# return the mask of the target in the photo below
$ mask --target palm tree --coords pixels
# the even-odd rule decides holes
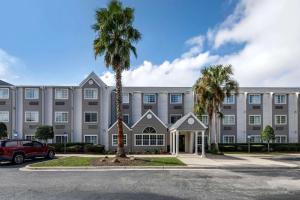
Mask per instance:
[[[200,110],[207,112],[209,117],[209,140],[211,136],[211,131],[213,124],[212,124],[214,120],[215,131],[214,135],[215,140],[214,141],[216,150],[219,152],[218,142],[219,138],[218,124],[220,124],[219,120],[223,117],[220,111],[220,107],[226,96],[230,96],[232,92],[238,94],[239,88],[238,84],[232,77],[233,75],[232,66],[230,65],[225,66],[221,65],[214,65],[205,68],[201,71],[202,75],[197,81],[194,88],[197,98],[196,106],[201,108]]]
[[[141,38],[141,34],[138,30],[134,28],[133,24],[134,18],[134,9],[132,8],[122,6],[122,3],[116,0],[111,0],[107,7],[96,10],[96,22],[92,27],[97,35],[94,41],[93,46],[95,57],[100,56],[104,56],[104,60],[106,67],[112,67],[112,69],[115,73],[116,87],[116,102],[117,118],[118,136],[118,140],[117,157],[126,157],[123,140],[122,105],[122,72],[130,68],[130,55],[132,52],[136,58],[137,54],[134,44],[138,42]]]

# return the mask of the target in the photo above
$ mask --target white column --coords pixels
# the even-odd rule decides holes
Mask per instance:
[[[196,130],[195,135],[195,155],[198,155],[198,133]]]
[[[237,143],[245,143],[246,141],[246,121],[247,123],[246,116],[247,96],[247,92],[243,93],[240,93],[237,97],[237,115],[236,119],[237,123]]]
[[[288,119],[289,129],[288,142],[291,143],[297,143],[298,141],[298,97],[299,93],[290,93],[288,97]]]
[[[179,131],[176,131],[176,156],[178,156],[179,152]]]
[[[186,114],[193,111],[194,105],[194,97],[192,89],[190,90],[185,92],[184,95],[184,114]]]
[[[136,122],[140,119],[142,111],[142,96],[141,92],[135,91],[137,92],[133,92],[132,101],[132,123],[135,123]]]
[[[169,140],[170,138],[170,154],[172,154],[173,153],[172,148],[172,142],[173,144],[172,136],[172,132],[170,132],[169,138],[170,136]]]
[[[206,157],[205,152],[205,139],[204,135],[205,131],[203,129],[202,134],[202,152],[201,157],[204,158]]]
[[[272,126],[272,113],[273,97],[273,92],[269,92],[271,93],[264,93],[263,96],[263,127],[261,128],[265,128],[268,125]]]
[[[166,124],[168,124],[168,93],[166,92],[160,92],[158,95],[158,117]]]
[[[194,136],[193,132],[190,132],[189,136],[190,134],[190,140],[189,145],[190,143],[190,148],[189,152],[192,153],[193,153],[194,140]]]
[[[172,147],[173,153],[173,155],[175,155],[176,147],[175,140],[176,140],[175,136],[175,132],[172,133],[172,137],[173,143],[172,142],[173,149]]]

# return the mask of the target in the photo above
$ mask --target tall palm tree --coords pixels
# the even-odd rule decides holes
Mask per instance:
[[[116,89],[116,103],[117,117],[118,137],[118,141],[117,156],[122,157],[126,157],[123,140],[122,105],[122,71],[126,70],[130,68],[130,55],[132,52],[134,56],[137,57],[136,49],[134,45],[141,39],[141,34],[138,30],[134,28],[133,24],[134,18],[134,9],[129,7],[123,7],[122,3],[117,0],[111,0],[106,8],[101,8],[96,11],[96,22],[92,27],[97,34],[93,44],[94,54],[95,52],[95,57],[100,56],[104,56],[104,61],[107,68],[112,67],[112,69],[115,73]]]
[[[201,110],[207,112],[209,117],[209,137],[211,137],[211,131],[213,124],[212,124],[214,120],[215,131],[214,135],[215,140],[214,141],[216,150],[219,152],[219,148],[218,144],[219,140],[219,134],[218,127],[219,121],[222,115],[220,112],[220,107],[226,96],[230,96],[232,92],[238,94],[239,88],[238,83],[232,78],[233,74],[232,67],[231,65],[222,66],[224,65],[214,65],[205,68],[201,71],[202,75],[197,81],[194,87],[195,92],[197,97],[197,107],[202,108],[197,110]]]

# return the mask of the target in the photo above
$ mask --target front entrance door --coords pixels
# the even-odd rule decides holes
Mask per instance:
[[[179,152],[185,152],[185,135],[179,135]]]

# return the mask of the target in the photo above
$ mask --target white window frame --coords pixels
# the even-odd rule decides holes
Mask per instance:
[[[200,119],[201,117],[200,121],[206,125],[208,125],[209,121],[208,117],[209,119],[208,115],[201,115]],[[207,122],[205,122],[204,123],[203,118],[207,118]]]
[[[182,116],[182,114],[170,114],[170,123],[172,124],[171,120],[172,116],[180,116],[179,120]],[[176,122],[175,121],[175,123],[176,123]]]
[[[252,143],[262,143],[262,140],[260,135],[250,135],[249,142]],[[251,138],[255,138],[259,138],[259,142],[253,141],[255,142],[251,142]],[[254,140],[255,140],[256,139],[254,139]]]
[[[144,134],[134,134],[134,146],[165,146],[165,135],[163,134],[156,134],[158,133],[150,134],[146,134],[142,133]],[[156,145],[151,145],[150,139],[151,137],[151,135],[156,135]],[[137,135],[142,136],[142,143],[141,145],[137,145],[136,142],[136,136],[139,136]],[[163,143],[162,145],[158,145],[158,140],[157,136],[159,135],[163,137]],[[144,145],[143,142],[144,144],[144,135],[150,136],[149,137],[148,145]]]
[[[261,103],[261,94],[249,94],[248,97],[248,103],[252,105],[260,105]],[[251,100],[250,96],[259,96],[259,104],[258,102],[252,103],[254,102],[250,102],[250,98]]]
[[[98,143],[98,135],[93,134],[95,135],[91,134],[88,134],[90,135],[84,135],[84,143],[86,143],[86,137],[96,137],[96,143],[93,145],[97,145]]]
[[[7,90],[7,95],[3,97],[0,96],[0,99],[9,99],[10,94],[9,93],[9,88],[0,88],[0,90]]]
[[[99,120],[98,119],[99,115],[98,117],[98,112],[94,111],[85,111],[84,114],[84,123],[90,124],[94,124],[98,123]],[[97,121],[95,122],[86,122],[85,115],[87,113],[96,113],[97,115]]]
[[[68,123],[69,119],[68,121],[69,117],[69,113],[66,111],[56,111],[55,114],[55,123]],[[57,116],[58,114],[62,114],[65,113],[67,114],[67,120],[65,121],[57,121]]]
[[[274,104],[278,105],[279,104],[286,104],[287,99],[287,95],[285,94],[275,94],[274,97]],[[278,100],[277,97],[282,97],[280,96],[284,96],[284,102],[280,102],[276,100]],[[282,99],[280,98],[279,98],[280,100]]]
[[[130,97],[129,93],[123,93],[122,96],[122,103],[125,104],[129,104],[130,102]]]
[[[182,104],[182,100],[183,96],[182,98],[183,95],[180,93],[171,93],[170,96],[170,104]],[[179,95],[180,97],[180,101],[178,102],[172,102],[172,95]]]
[[[235,96],[236,95],[232,94],[229,96],[225,96],[223,103],[225,105],[230,105],[235,104]],[[229,100],[232,96],[232,102],[228,101],[228,98]]]
[[[235,144],[235,135],[223,135],[223,143],[226,144]],[[231,142],[233,143],[229,142],[229,137],[233,137],[233,142]],[[227,138],[227,142],[225,142],[225,138]]]
[[[261,125],[261,115],[249,115],[248,118],[248,124],[251,125]],[[253,124],[252,122],[251,124],[251,117],[259,117],[260,118],[259,123],[255,123],[255,119]]]
[[[25,88],[25,99],[29,100],[38,99],[39,99],[39,88]],[[31,97],[33,98],[27,96],[27,91],[29,90],[33,90],[38,91],[34,94],[37,94],[33,96],[35,97]]]
[[[287,135],[275,135],[274,143],[279,143],[277,144],[282,143],[283,143],[282,140],[282,138],[285,138],[285,143],[287,143],[287,139],[288,139]],[[276,136],[278,138],[279,136],[279,142],[276,141]]]
[[[156,99],[156,94],[152,93],[145,93],[143,96],[143,103],[146,104],[156,104]],[[153,95],[154,97],[155,102],[154,100],[154,102],[145,102],[145,96],[147,96],[148,95]]]
[[[8,122],[9,122],[9,117],[10,119],[9,112],[10,111],[0,111],[0,115],[4,115],[2,114],[7,115],[4,117],[8,119],[6,120],[1,120],[2,117],[0,117],[0,122],[5,122],[3,123]]]
[[[128,114],[123,114],[123,119],[122,119],[124,123],[128,125],[130,121],[130,115]],[[124,116],[128,116],[128,122],[127,124],[124,120]]]
[[[236,116],[234,115],[224,115],[223,119],[222,122],[223,120],[223,125],[235,125],[236,123]],[[225,117],[234,117],[234,122],[232,123],[225,123]]]
[[[199,135],[198,133],[197,144],[198,145],[202,145],[202,135]],[[206,135],[204,135],[204,141],[206,145],[208,141],[208,136]]]
[[[24,116],[25,114],[24,119],[25,117],[24,122],[29,123],[38,123],[39,121],[39,112],[37,111],[25,111]],[[28,113],[36,113],[37,115],[37,120],[35,121],[27,121],[26,116]]]
[[[68,99],[69,95],[69,89],[65,88],[55,88],[55,99],[59,99],[57,100],[62,99]],[[66,97],[58,97],[57,92],[58,94],[59,89],[61,91],[66,91]]]
[[[112,134],[112,146],[118,146],[118,134]],[[123,140],[124,146],[127,146],[127,134],[123,134],[123,138],[124,136]],[[115,139],[114,140],[115,135],[117,138],[116,139],[116,143],[114,143]]]
[[[287,115],[274,115],[275,126],[276,125],[287,125]],[[281,117],[286,117],[285,118],[285,123],[282,123],[282,118]],[[280,121],[280,123],[277,123],[277,117],[280,117]]]
[[[89,100],[93,100],[98,99],[98,89],[96,88],[84,88],[84,99]],[[86,92],[87,90],[91,90],[95,91],[95,95],[96,93],[95,97],[93,97],[91,98],[86,96]]]
[[[62,143],[58,143],[60,144],[64,144],[64,140],[66,137],[66,144],[68,141],[68,135],[61,134],[58,134],[54,135],[55,144],[56,143],[57,143],[56,137],[62,137],[63,138]]]

